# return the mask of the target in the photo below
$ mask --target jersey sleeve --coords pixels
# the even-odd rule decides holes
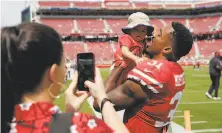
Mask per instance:
[[[112,133],[115,131],[113,130],[100,119],[96,118],[93,116],[87,114],[83,114],[78,112],[75,112],[72,119],[72,124],[70,128],[70,133]]]
[[[122,35],[121,37],[120,35],[119,41],[120,47],[125,46],[129,48],[133,46],[132,45],[131,39],[129,35]]]
[[[138,82],[142,85],[147,87],[148,90],[149,88],[152,92],[157,94],[158,93],[162,92],[167,91],[166,88],[168,87],[163,87],[168,84],[168,82],[172,77],[171,70],[170,72],[169,68],[164,65],[166,64],[155,62],[146,61],[142,63],[137,65],[132,71],[130,71],[127,77],[127,79],[130,79]]]

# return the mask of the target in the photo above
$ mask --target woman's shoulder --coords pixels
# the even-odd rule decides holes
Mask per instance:
[[[78,112],[74,112],[76,113],[73,113],[72,120],[72,124],[70,128],[71,132],[72,132],[76,133],[74,132],[76,131],[80,133],[108,133],[112,133],[113,131],[103,120],[99,119],[92,115],[87,114]]]

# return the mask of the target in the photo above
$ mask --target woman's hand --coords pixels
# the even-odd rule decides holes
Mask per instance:
[[[65,92],[65,102],[66,112],[74,112],[79,110],[85,99],[87,99],[89,95],[88,96],[88,92],[84,91],[77,91],[78,74],[76,71],[74,74],[74,77],[71,84],[70,84],[68,88]]]
[[[101,103],[104,98],[108,98],[107,97],[104,87],[103,81],[101,77],[100,71],[97,67],[95,70],[96,70],[95,83],[94,83],[90,81],[85,81],[85,86],[89,88],[90,92],[90,93],[95,99],[99,105],[100,107],[101,105]]]

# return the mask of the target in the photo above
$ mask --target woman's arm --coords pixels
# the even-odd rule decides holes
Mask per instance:
[[[129,133],[129,132],[122,121],[121,120],[119,116],[116,112],[113,106],[113,104],[108,101],[104,103],[102,111],[103,116],[105,123],[111,127],[114,130],[118,133]],[[91,94],[95,99],[98,103],[101,109],[101,104],[103,99],[106,98],[108,98],[105,92],[104,86],[103,83],[99,69],[97,67],[96,72],[96,74],[95,83],[88,81],[85,82],[85,84],[89,89]]]

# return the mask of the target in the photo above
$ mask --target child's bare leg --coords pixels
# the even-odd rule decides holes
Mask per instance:
[[[121,74],[124,69],[125,68],[119,67],[114,67],[110,74],[109,75],[104,82],[105,87],[105,91],[108,92],[116,88],[118,84],[117,85],[117,80],[118,82],[120,75],[121,77]]]

